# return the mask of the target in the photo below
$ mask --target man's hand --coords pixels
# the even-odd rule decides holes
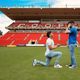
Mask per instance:
[[[57,43],[57,47],[60,47],[62,45],[58,44]]]
[[[69,29],[71,25],[72,24],[68,24],[68,27],[67,28]]]

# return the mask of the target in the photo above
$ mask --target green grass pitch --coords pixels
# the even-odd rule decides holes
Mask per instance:
[[[64,65],[71,63],[70,62],[70,58],[69,54],[68,47],[61,47],[54,50],[58,50],[62,52],[63,53],[62,57],[60,61],[60,65],[61,63],[63,67],[62,69],[55,69],[53,68],[53,64],[55,60],[55,58],[53,58],[51,62],[49,67],[45,67],[40,65],[38,66],[33,67],[32,64],[32,60],[35,58],[40,60],[45,61],[45,57],[44,55],[45,51],[45,47],[20,47],[10,48],[4,47],[0,47],[0,80],[80,80],[80,54],[77,47],[75,50],[77,63],[78,67],[75,69],[70,69]]]

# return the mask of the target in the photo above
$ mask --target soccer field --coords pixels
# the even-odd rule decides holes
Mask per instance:
[[[55,60],[55,58],[53,58],[51,62],[49,67],[45,67],[40,65],[33,67],[32,65],[32,61],[34,58],[45,61],[45,55],[44,57],[45,47],[18,47],[12,48],[0,47],[0,80],[80,80],[80,69],[79,71],[80,65],[80,53],[77,47],[76,50],[75,48],[77,62],[78,66],[76,69],[70,69],[64,65],[71,63],[70,62],[70,59],[69,54],[68,47],[61,47],[57,49],[54,50],[58,50],[62,52],[63,53],[60,63],[62,64],[63,68],[61,69],[54,69],[53,64]]]

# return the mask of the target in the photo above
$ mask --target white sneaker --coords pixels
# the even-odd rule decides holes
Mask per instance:
[[[36,66],[37,62],[37,60],[35,58],[32,63],[32,66]]]
[[[59,64],[55,65],[54,64],[54,68],[61,68],[63,67]]]
[[[76,65],[73,65],[71,66],[68,67],[72,69],[76,68]]]

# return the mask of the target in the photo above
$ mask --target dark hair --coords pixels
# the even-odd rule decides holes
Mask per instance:
[[[48,39],[49,38],[51,33],[51,31],[48,31],[47,34]]]
[[[74,21],[69,21],[68,24],[71,23],[75,24],[74,23]]]

